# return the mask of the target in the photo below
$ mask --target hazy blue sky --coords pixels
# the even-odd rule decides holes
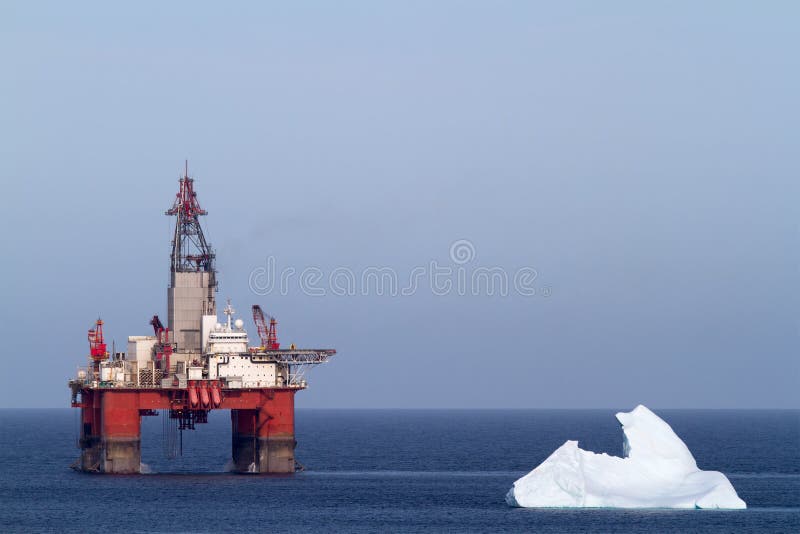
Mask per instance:
[[[800,356],[798,352],[800,152],[800,72],[799,3],[790,2],[400,2],[164,3],[3,2],[0,8],[0,214],[2,247],[0,329],[3,349],[0,406],[67,406],[67,381],[87,355],[86,330],[101,312],[108,336],[122,345],[129,334],[150,334],[149,319],[155,312],[165,317],[171,222],[163,213],[172,203],[184,158],[188,157],[221,273],[219,299],[230,297],[243,313],[256,301],[278,317],[281,341],[338,348],[336,361],[311,373],[311,388],[298,397],[299,407],[633,407],[800,407]],[[414,295],[308,296],[292,285],[288,294],[253,295],[249,275],[273,256],[278,267],[361,270],[369,266],[392,267],[403,281],[416,266],[451,265],[449,246],[458,239],[469,239],[477,254],[464,268],[499,267],[512,274],[525,265],[538,270],[535,296],[434,295],[424,278]]]

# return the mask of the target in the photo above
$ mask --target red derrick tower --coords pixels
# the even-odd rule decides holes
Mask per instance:
[[[176,216],[176,224],[172,243],[171,266],[171,272],[213,272],[215,255],[205,238],[198,217],[208,213],[200,207],[193,185],[194,180],[188,177],[188,162],[187,160],[183,177],[179,180],[180,186],[173,205],[165,214],[169,216]]]

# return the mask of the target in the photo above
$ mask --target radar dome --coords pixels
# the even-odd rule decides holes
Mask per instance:
[[[220,323],[216,323],[214,327],[214,330],[218,332],[222,330],[222,324]]]
[[[244,323],[242,319],[237,319],[234,324],[237,329],[242,329],[244,325]]]

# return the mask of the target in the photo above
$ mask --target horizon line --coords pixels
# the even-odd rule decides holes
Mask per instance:
[[[297,411],[306,410],[333,411],[341,410],[356,411],[466,411],[544,411],[548,410],[571,411],[588,411],[625,410],[634,408],[607,406],[609,407],[371,407],[367,408],[361,407],[315,407],[296,407]],[[800,406],[792,407],[748,407],[744,406],[738,407],[680,407],[646,406],[653,410],[698,410],[732,411],[739,410],[766,411],[800,411]],[[4,407],[0,406],[0,410],[6,411],[13,410],[46,410],[75,409],[69,406],[34,407],[29,406],[21,407]],[[230,411],[225,409],[213,409],[209,411]]]

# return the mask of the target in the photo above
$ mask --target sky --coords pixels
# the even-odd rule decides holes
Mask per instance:
[[[249,308],[256,302],[278,319],[279,341],[306,347],[335,347],[336,358],[308,373],[309,389],[297,396],[299,408],[629,408],[642,403],[654,408],[800,408],[800,357],[798,353],[800,149],[800,65],[797,2],[361,2],[95,2],[3,2],[0,6],[0,271],[1,407],[65,407],[70,402],[67,381],[88,356],[86,331],[101,314],[108,338],[122,351],[128,335],[149,335],[152,314],[165,317],[172,221],[167,217],[186,158],[203,209],[205,234],[216,251],[220,282],[218,303],[230,298],[255,339]]]

